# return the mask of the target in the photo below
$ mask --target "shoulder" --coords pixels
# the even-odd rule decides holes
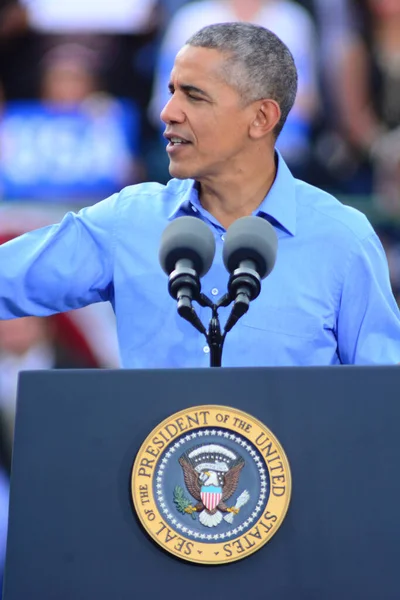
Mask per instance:
[[[376,235],[372,226],[364,214],[357,210],[344,204],[330,194],[318,188],[299,180],[295,180],[296,190],[296,201],[298,209],[298,217],[299,225],[307,223],[308,227],[312,227],[316,234],[318,232],[323,234],[332,236],[332,241],[351,240],[361,242],[371,236]]]
[[[165,185],[155,182],[148,182],[125,187],[118,195],[116,202],[118,212],[119,211],[137,214],[140,212],[150,216],[155,216],[161,212],[164,214],[169,214],[191,189],[193,185],[193,180],[182,180],[172,179]]]
[[[189,179],[180,180],[176,179],[170,179],[167,184],[163,184],[156,182],[146,182],[125,187],[120,191],[119,196],[124,199],[132,198],[136,200],[147,197],[158,198],[176,198],[180,195],[186,193],[193,185],[193,181]]]

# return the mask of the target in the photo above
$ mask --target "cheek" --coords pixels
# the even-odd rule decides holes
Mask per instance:
[[[237,148],[243,147],[246,139],[245,133],[243,125],[234,120],[221,118],[220,120],[214,118],[205,120],[200,126],[198,139],[200,147],[209,153],[213,154],[220,153],[228,153]]]

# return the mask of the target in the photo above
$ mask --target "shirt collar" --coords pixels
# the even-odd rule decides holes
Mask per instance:
[[[290,234],[294,236],[296,232],[296,209],[295,186],[295,180],[279,151],[276,151],[277,173],[273,184],[267,195],[259,207],[253,214],[266,217],[285,230]],[[182,192],[179,199],[168,218],[170,220],[183,215],[193,213],[192,208],[193,206],[196,213],[199,209],[200,205],[196,181],[191,180],[181,183],[187,183],[182,188]]]
[[[180,216],[187,215],[194,211],[190,208],[195,206],[197,213],[197,208],[200,204],[197,187],[197,183],[193,180],[186,180],[181,183],[181,188],[179,196],[179,200],[175,204],[173,209],[168,216],[168,220],[172,220]]]
[[[296,195],[295,180],[279,151],[276,150],[277,173],[274,182],[267,195],[257,210],[254,214],[259,215],[264,215],[287,231],[290,235],[296,235]]]

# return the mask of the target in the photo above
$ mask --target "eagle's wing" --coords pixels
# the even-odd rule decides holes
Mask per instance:
[[[201,501],[200,491],[200,487],[197,473],[190,463],[183,457],[179,458],[179,462],[182,467],[184,475],[184,480],[187,488],[189,492],[197,501]]]
[[[240,474],[241,470],[245,463],[243,461],[230,469],[224,476],[224,481],[222,497],[222,501],[225,501],[231,497],[235,491],[237,487]]]

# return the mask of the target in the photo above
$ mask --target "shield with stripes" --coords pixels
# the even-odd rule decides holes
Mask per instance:
[[[210,511],[214,510],[218,505],[221,500],[222,496],[222,487],[212,486],[202,486],[200,491],[201,499],[205,507]]]

